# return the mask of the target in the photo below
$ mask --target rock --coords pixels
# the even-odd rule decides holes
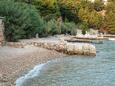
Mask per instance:
[[[88,44],[86,44],[82,46],[83,54],[84,55],[90,55],[90,45]]]
[[[73,54],[74,53],[74,49],[75,45],[73,44],[67,43],[66,47],[67,53],[68,54]]]
[[[81,55],[82,53],[82,47],[81,47],[77,45],[75,45],[74,49],[74,53],[77,54]]]
[[[90,45],[90,55],[96,55],[96,49],[94,45]]]
[[[2,74],[4,75],[0,74],[0,82],[7,82],[8,81],[8,77],[4,74]]]
[[[24,48],[33,48],[35,46],[33,45],[28,45],[24,46]]]
[[[77,48],[78,50],[78,55],[82,55],[83,53],[83,51],[82,46],[75,45],[79,47]]]

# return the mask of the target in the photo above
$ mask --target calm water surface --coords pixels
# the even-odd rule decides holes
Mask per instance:
[[[17,80],[17,86],[115,86],[115,41],[105,41],[104,44],[100,44],[96,45],[97,51],[97,55],[96,57],[78,56],[70,56],[59,59],[56,59],[43,65],[43,63],[39,68],[35,68],[29,73],[31,74],[25,75],[27,76],[21,78]]]

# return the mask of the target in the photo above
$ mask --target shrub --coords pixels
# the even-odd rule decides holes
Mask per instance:
[[[65,22],[63,23],[62,23],[61,27],[61,31],[63,34],[67,34],[76,35],[77,31],[77,27],[75,23],[71,22]]]
[[[47,33],[51,35],[60,34],[61,32],[61,26],[60,22],[59,22],[54,19],[53,19],[49,21],[48,20],[47,27]]]
[[[18,41],[18,39],[26,38],[30,38],[35,36],[36,33],[41,33],[43,28],[43,21],[39,15],[37,11],[34,7],[35,6],[28,5],[24,3],[14,2],[10,0],[6,0],[8,1],[0,1],[0,16],[5,17],[4,21],[5,25],[5,36],[7,41]]]
[[[82,22],[79,24],[79,28],[82,30],[82,34],[85,35],[86,33],[87,30],[88,32],[88,24],[86,22]]]

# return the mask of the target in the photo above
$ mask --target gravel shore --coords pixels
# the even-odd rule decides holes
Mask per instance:
[[[30,70],[36,65],[47,62],[48,61],[52,59],[61,57],[65,56],[64,54],[56,52],[56,51],[44,49],[42,48],[31,47],[27,48],[13,48],[5,46],[6,47],[0,47],[0,86],[15,86],[15,80],[20,76]]]

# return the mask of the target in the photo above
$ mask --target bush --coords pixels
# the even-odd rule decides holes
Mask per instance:
[[[88,32],[88,24],[86,22],[82,22],[79,24],[79,28],[82,30],[82,34],[85,35],[86,33],[87,30]]]
[[[54,19],[53,19],[49,21],[48,20],[47,27],[47,33],[51,35],[60,34],[61,32],[61,26],[60,22],[59,22]]]
[[[11,1],[12,0],[9,0],[5,1],[0,1],[0,16],[5,17],[4,21],[5,25],[5,36],[7,41],[18,41],[18,39],[26,38],[30,38],[35,36],[36,33],[41,33],[43,29],[43,21],[39,15],[37,11],[34,7],[35,6],[28,5],[24,3],[20,3]]]
[[[75,35],[77,34],[77,27],[75,23],[71,22],[64,22],[63,24],[62,22],[61,29],[62,34],[66,34]]]
[[[51,20],[47,22],[46,23],[45,27],[46,27],[43,32],[44,34],[41,35],[44,36],[59,34],[67,34],[76,35],[77,31],[76,29],[77,27],[75,23],[71,22],[61,22],[57,21],[54,19]]]

